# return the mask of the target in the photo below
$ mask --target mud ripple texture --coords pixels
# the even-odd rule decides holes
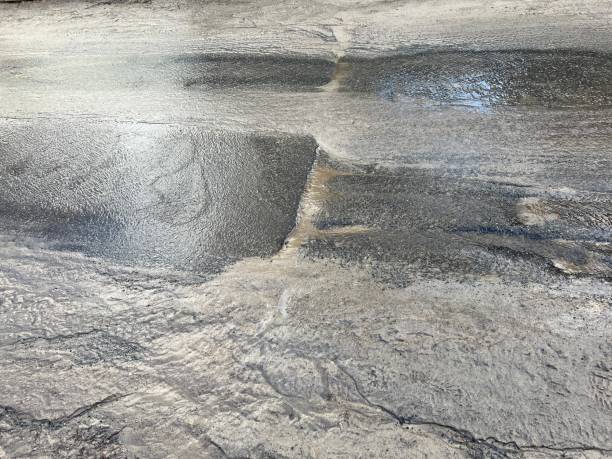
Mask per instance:
[[[454,2],[380,1],[288,2],[152,2],[0,2],[0,374],[0,457],[223,458],[381,457],[386,458],[612,458],[612,53],[609,1]]]

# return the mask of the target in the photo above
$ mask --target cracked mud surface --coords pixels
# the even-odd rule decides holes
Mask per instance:
[[[0,422],[0,457],[222,458],[374,457],[491,458],[612,458],[612,86],[612,25],[608,2],[496,2],[337,1],[299,4],[263,0],[258,2],[0,2]]]

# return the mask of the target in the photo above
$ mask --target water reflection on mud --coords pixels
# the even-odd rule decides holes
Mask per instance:
[[[501,105],[543,105],[556,107],[589,105],[602,107],[612,105],[612,59],[609,54],[566,50],[542,51],[517,50],[513,51],[438,51],[371,59],[359,58],[346,58],[351,65],[350,73],[343,78],[342,91],[374,92],[384,98],[395,99],[406,96],[424,104],[451,104],[478,107]]]
[[[128,264],[164,266],[203,272],[217,271],[227,263],[246,256],[271,256],[278,250],[293,227],[302,191],[315,154],[316,143],[311,137],[279,134],[274,136],[208,132],[198,128],[88,123],[14,123],[5,124],[2,129],[4,141],[0,143],[0,232],[43,239],[57,249],[78,251]]]

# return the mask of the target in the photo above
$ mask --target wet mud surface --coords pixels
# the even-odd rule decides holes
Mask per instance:
[[[491,51],[455,51],[449,50],[428,52],[369,59],[343,59],[342,90],[376,93],[382,97],[393,99],[406,96],[419,100],[424,104],[452,104],[476,107],[487,107],[501,105],[541,105],[549,107],[585,106],[592,107],[610,107],[612,103],[612,54],[569,50],[531,51],[525,50]]]
[[[262,87],[277,89],[290,88],[294,90],[314,88],[327,84],[331,77],[334,67],[334,63],[328,60],[305,57],[246,55],[227,54],[223,55],[192,55],[180,57],[173,62],[180,66],[184,87],[233,87],[237,86]]]
[[[612,261],[610,254],[612,235],[612,205],[609,194],[601,193],[551,191],[543,192],[534,187],[478,180],[466,180],[429,170],[335,164],[323,156],[318,167],[335,170],[333,178],[325,183],[322,208],[313,219],[314,228],[321,230],[304,246],[307,256],[337,258],[348,264],[357,262],[374,267],[374,273],[403,287],[417,271],[422,276],[438,276],[452,273],[469,277],[496,274],[519,280],[537,281],[540,277],[551,273],[586,274],[607,279],[612,275]]]
[[[247,135],[203,131],[195,128],[140,126],[91,123],[24,123],[11,122],[2,124],[2,140],[0,144],[0,175],[3,185],[0,195],[0,215],[2,228],[19,238],[28,236],[40,239],[51,247],[105,257],[127,264],[169,266],[203,273],[220,270],[227,263],[246,256],[270,256],[277,252],[294,225],[300,198],[315,155],[316,143],[307,137]]]
[[[154,2],[21,2],[0,7],[0,161],[0,457],[209,458],[611,458],[612,392],[612,61],[607,2],[493,2],[485,8],[472,2],[330,2],[298,5],[286,2]]]

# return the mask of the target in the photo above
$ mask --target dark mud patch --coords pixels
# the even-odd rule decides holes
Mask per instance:
[[[423,277],[454,276],[471,278],[490,274],[506,276],[521,281],[542,281],[551,276],[566,275],[586,275],[608,279],[612,273],[612,265],[608,251],[612,240],[612,228],[606,226],[607,212],[603,197],[588,193],[572,198],[572,218],[559,219],[538,225],[526,224],[524,202],[534,202],[534,190],[448,175],[436,170],[408,168],[394,168],[341,164],[319,160],[317,166],[337,171],[318,194],[322,198],[311,222],[313,230],[301,245],[301,252],[309,257],[335,260],[344,265],[366,266],[376,277],[400,286],[406,285],[416,276]]]
[[[459,51],[446,50],[368,59],[364,58],[348,57],[340,61],[345,67],[340,90],[377,94],[385,98],[394,100],[400,97],[408,97],[426,104],[442,105],[446,104],[476,107],[534,105],[557,107],[587,106],[592,107],[612,107],[612,56],[608,53],[566,50]]]
[[[281,134],[267,135],[204,131],[196,127],[74,122],[25,122],[5,122],[0,127],[0,231],[24,242],[33,237],[55,249],[76,251],[113,260],[126,265],[163,266],[201,272],[212,272],[239,258],[251,256],[270,256],[277,252],[294,226],[301,195],[315,155],[316,143],[312,138]]]
[[[171,63],[179,66],[184,88],[208,87],[213,88],[238,87],[258,87],[278,89],[307,90],[314,90],[326,84],[331,80],[335,65],[332,61],[313,57],[273,55],[220,54],[196,54],[183,56],[175,59]]]

